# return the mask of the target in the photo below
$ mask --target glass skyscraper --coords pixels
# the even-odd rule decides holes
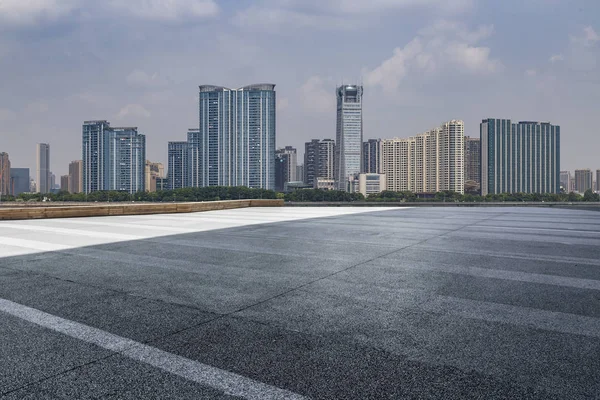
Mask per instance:
[[[199,152],[196,165],[192,156],[192,174],[198,173],[198,186],[246,186],[252,188],[275,189],[276,96],[273,84],[256,84],[237,89],[232,89],[216,86],[199,86],[199,128],[197,140],[191,146],[190,153]]]
[[[510,119],[484,119],[480,125],[481,143],[481,194],[518,193],[560,193],[560,126],[554,125],[547,122],[535,122],[525,121],[513,124]]]
[[[190,162],[189,164],[190,147],[189,142],[183,141],[176,142],[168,142],[168,188],[172,190],[174,189],[178,189],[190,186],[189,181],[190,174],[189,172]]]
[[[85,121],[82,129],[83,191],[87,193],[103,190],[110,190],[125,191],[132,193],[145,190],[145,166],[146,148],[145,135],[139,134],[136,127],[116,128],[111,127],[109,122],[104,120],[97,121]]]
[[[336,132],[335,155],[335,178],[337,186],[339,190],[348,190],[349,183],[348,178],[353,175],[361,172],[363,138],[362,119],[362,103],[363,87],[354,85],[345,85],[337,88],[337,113]]]

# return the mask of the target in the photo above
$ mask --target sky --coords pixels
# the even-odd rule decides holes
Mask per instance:
[[[198,126],[198,85],[211,84],[235,88],[264,82],[277,84],[277,146],[294,145],[302,155],[305,142],[315,138],[335,138],[335,87],[341,84],[364,84],[364,138],[408,137],[428,130],[450,119],[463,119],[467,136],[479,136],[479,124],[483,118],[548,121],[561,126],[561,169],[600,168],[600,135],[597,128],[600,109],[600,1],[594,0],[104,0],[0,0],[0,151],[8,152],[13,167],[29,167],[33,177],[36,169],[35,147],[38,142],[51,143],[51,170],[58,176],[68,173],[68,162],[81,158],[81,127],[84,120],[107,119],[114,126],[136,126],[146,135],[148,160],[167,163],[167,141],[185,140],[187,129]]]

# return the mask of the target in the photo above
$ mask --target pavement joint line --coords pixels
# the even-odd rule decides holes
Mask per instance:
[[[295,399],[299,400],[308,399],[305,396],[261,382],[218,368],[196,361],[126,338],[86,325],[49,314],[33,308],[0,298],[0,311],[45,328],[100,347],[139,362],[143,363],[205,386],[218,390],[228,395],[236,396],[248,399]]]

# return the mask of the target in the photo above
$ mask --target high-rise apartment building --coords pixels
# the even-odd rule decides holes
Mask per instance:
[[[593,189],[593,172],[589,169],[576,169],[575,172],[575,191],[583,194],[586,190]]]
[[[571,185],[572,177],[570,171],[560,171],[560,185],[564,191],[564,192],[569,193],[573,190]]]
[[[430,193],[448,190],[464,194],[464,123],[460,120],[453,120],[445,123],[441,126],[419,135],[404,139],[382,139],[381,144],[381,157],[382,173],[386,175],[386,189],[392,191],[411,191],[417,193]]]
[[[10,192],[13,196],[17,196],[22,193],[29,192],[30,190],[30,173],[29,168],[11,168],[10,173],[10,178],[11,180],[10,185]]]
[[[176,142],[168,142],[168,188],[171,190],[178,189],[190,186],[188,182],[190,164],[189,159],[190,149],[189,142],[185,141],[180,141]]]
[[[46,143],[38,143],[36,147],[37,173],[37,193],[49,193],[53,188],[51,185],[50,156],[50,145]]]
[[[11,185],[10,187],[11,177],[11,166],[9,156],[9,154],[1,151],[0,156],[0,195],[7,195],[12,194]]]
[[[83,177],[83,192],[88,193],[100,190],[109,190],[126,191],[130,193],[144,191],[145,183],[145,158],[146,148],[145,135],[138,133],[137,127],[113,127],[106,120],[84,121],[82,133]]]
[[[199,86],[199,141],[197,149],[199,153],[199,186],[246,186],[252,188],[275,189],[275,149],[276,127],[276,94],[274,84],[256,84],[237,89],[213,86]],[[197,147],[193,146],[190,152],[194,153]]]
[[[298,165],[296,169],[296,175],[297,181],[301,181],[304,182],[304,164],[300,164],[302,165]]]
[[[361,172],[363,138],[362,115],[362,105],[363,87],[355,85],[345,85],[336,88],[337,102],[336,138],[335,147],[335,172],[334,176],[339,190],[349,190],[349,177]]]
[[[186,185],[192,187],[199,187],[203,186],[202,177],[202,163],[201,165],[202,157],[202,138],[200,134],[200,130],[196,128],[188,129],[187,138],[189,152],[187,158],[188,156],[187,178]]]
[[[68,188],[64,188],[63,190],[67,190],[71,193],[79,193],[83,192],[83,160],[76,160],[69,163],[69,177]]]
[[[145,186],[145,190],[148,192],[156,192],[157,188],[156,182],[158,178],[164,178],[164,167],[162,163],[154,163],[146,159],[145,170],[145,177],[146,181]]]
[[[599,193],[600,191],[600,169],[597,169],[596,172],[596,189]]]
[[[285,146],[287,147],[276,150],[276,165],[275,178],[276,182],[275,186],[276,190],[282,191],[284,189],[285,183],[298,181],[297,176],[297,150],[291,146]]]
[[[369,139],[368,141],[363,143],[363,172],[366,173],[378,174],[381,170],[381,139]]]
[[[324,139],[322,140],[315,139],[305,143],[304,166],[304,177],[303,181],[308,185],[315,186],[318,177],[328,180],[333,180],[335,172],[335,142],[330,139]]]
[[[479,185],[481,176],[481,143],[480,138],[472,138],[467,136],[465,139],[464,161],[465,175],[465,182],[470,181],[474,182]]]
[[[481,141],[481,195],[519,192],[528,193],[558,193],[560,189],[560,127],[546,122],[535,122],[525,121],[513,124],[510,119],[484,119],[480,125]]]
[[[63,191],[68,191],[69,183],[69,175],[61,175],[60,180],[60,190]]]

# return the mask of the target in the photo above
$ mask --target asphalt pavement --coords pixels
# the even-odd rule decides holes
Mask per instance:
[[[600,212],[549,208],[349,208],[283,208],[252,208],[189,214],[13,221],[0,221],[0,399],[236,399],[600,399]]]

